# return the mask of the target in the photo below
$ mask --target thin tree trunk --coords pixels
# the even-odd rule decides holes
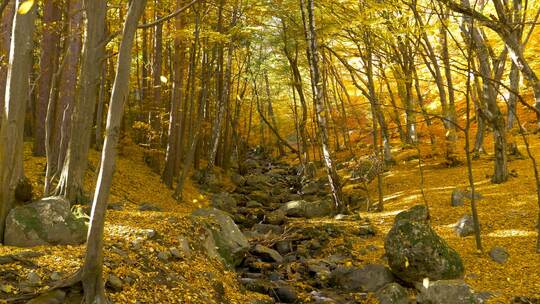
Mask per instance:
[[[129,93],[129,83],[133,42],[138,22],[146,4],[146,0],[132,0],[129,8],[124,26],[122,39],[119,50],[117,69],[110,102],[107,121],[106,134],[96,188],[93,201],[86,253],[82,273],[82,279],[85,302],[98,304],[107,303],[102,277],[103,265],[103,235],[105,218],[116,158],[124,105]]]
[[[319,128],[319,132],[324,162],[337,213],[338,212],[343,212],[345,208],[343,201],[341,180],[336,170],[332,156],[328,148],[328,140],[327,127],[324,112],[323,92],[319,64],[319,55],[316,30],[315,29],[314,0],[307,0],[307,7],[306,5],[308,30],[305,31],[308,38],[308,45],[309,52],[308,56],[312,77],[312,84],[314,95],[313,99],[316,110],[316,116]],[[304,9],[304,0],[300,0],[303,15],[305,14]]]

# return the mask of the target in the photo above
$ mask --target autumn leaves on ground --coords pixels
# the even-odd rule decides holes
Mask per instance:
[[[179,204],[172,197],[172,192],[161,183],[159,176],[144,163],[142,149],[131,145],[122,148],[113,185],[105,233],[105,258],[107,285],[113,303],[218,303],[223,302],[246,303],[265,296],[246,291],[240,284],[234,270],[224,266],[219,259],[209,257],[201,244],[205,237],[203,225],[188,216],[194,210],[208,205],[208,195],[198,190],[192,182],[187,183],[188,190],[183,203]],[[509,254],[508,262],[501,264],[492,261],[488,255],[477,251],[472,236],[462,238],[456,235],[454,227],[459,218],[470,211],[469,203],[459,207],[450,207],[451,192],[457,187],[466,189],[466,167],[446,168],[441,158],[432,154],[430,147],[426,144],[422,158],[424,181],[422,185],[415,150],[396,151],[397,164],[386,173],[384,182],[385,210],[379,213],[360,211],[360,215],[369,219],[376,229],[375,237],[352,242],[352,254],[342,263],[360,267],[367,264],[386,263],[384,256],[384,239],[393,222],[396,214],[424,201],[421,192],[421,186],[430,205],[432,226],[462,257],[466,268],[465,279],[476,291],[488,291],[493,294],[492,303],[506,303],[514,296],[539,297],[540,284],[537,278],[540,258],[534,251],[536,212],[534,182],[528,159],[512,160],[509,168],[518,175],[503,185],[490,184],[491,161],[489,155],[473,162],[477,190],[483,195],[478,205],[482,231],[482,237],[486,251],[495,246],[505,247]],[[0,265],[0,272],[4,280],[0,286],[3,294],[12,296],[37,289],[45,289],[57,279],[80,268],[85,246],[48,246],[34,248],[30,251],[35,255],[10,264]],[[28,148],[25,157],[25,167],[36,191],[43,180],[44,158],[31,157]],[[337,237],[329,241],[321,250],[329,256],[341,253],[340,248],[351,239]],[[336,221],[329,218],[290,222],[291,227],[302,225],[318,227]],[[190,255],[164,258],[160,254],[185,245],[189,243]],[[97,164],[97,153],[92,152],[86,188],[91,191]],[[16,255],[29,250],[10,247],[0,247],[0,256]],[[533,151],[540,153],[540,141],[533,140]],[[154,206],[155,211],[140,211],[143,204]],[[34,274],[38,275],[38,282],[29,282]],[[307,293],[299,296],[310,303]],[[372,185],[372,193],[376,192],[376,185]],[[371,296],[364,301],[376,301]],[[352,221],[350,229],[356,229]]]

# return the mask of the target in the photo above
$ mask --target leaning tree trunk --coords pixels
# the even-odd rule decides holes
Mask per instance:
[[[23,148],[25,113],[30,89],[29,80],[32,69],[33,35],[37,4],[24,14],[18,13],[14,17],[7,78],[4,111],[6,115],[2,121],[0,132],[0,242],[3,242],[5,220],[15,201],[15,189],[23,175]],[[24,0],[16,0],[16,12],[23,1]]]
[[[102,277],[103,263],[103,236],[105,217],[114,170],[124,105],[129,93],[130,68],[132,57],[132,49],[138,22],[146,4],[146,0],[132,0],[127,15],[123,31],[123,36],[120,46],[115,80],[112,91],[107,120],[106,135],[103,148],[99,173],[93,201],[88,239],[85,259],[82,272],[82,281],[84,289],[84,296],[86,303],[107,303]]]
[[[89,149],[96,102],[98,98],[100,86],[101,66],[100,62],[104,60],[105,42],[105,33],[107,5],[107,1],[103,0],[85,0],[84,5],[87,23],[86,28],[86,39],[84,45],[81,72],[79,96],[76,101],[71,124],[71,132],[67,152],[60,179],[56,192],[72,202],[81,201],[83,198],[83,180],[87,167],[88,161],[87,156]]]
[[[328,141],[328,133],[326,121],[324,113],[325,109],[323,99],[323,95],[322,82],[320,74],[319,61],[319,55],[316,30],[315,29],[314,4],[314,0],[307,0],[307,4],[306,8],[308,17],[308,29],[306,33],[308,37],[309,61],[312,74],[312,85],[314,93],[313,101],[315,105],[317,122],[318,122],[323,158],[336,210],[340,212],[344,211],[345,207],[343,203],[341,181],[334,164],[329,148]],[[304,15],[304,0],[301,0],[301,6],[302,12]]]

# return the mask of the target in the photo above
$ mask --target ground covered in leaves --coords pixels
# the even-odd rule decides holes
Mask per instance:
[[[488,154],[474,161],[474,178],[482,198],[478,203],[484,253],[477,251],[473,236],[463,238],[456,235],[454,225],[461,216],[470,212],[469,200],[461,207],[450,207],[451,192],[457,187],[467,188],[467,175],[466,166],[447,168],[438,153],[425,145],[421,156],[423,182],[420,174],[418,162],[413,150],[396,150],[397,162],[384,176],[384,192],[385,208],[383,212],[375,213],[360,211],[360,216],[369,219],[376,229],[376,236],[368,239],[339,237],[330,239],[322,250],[326,256],[346,251],[353,257],[345,264],[357,266],[373,263],[385,264],[384,251],[384,236],[392,225],[394,216],[401,211],[425,201],[429,204],[433,228],[462,256],[466,269],[465,280],[476,291],[490,291],[494,296],[488,302],[507,303],[515,296],[540,297],[540,255],[535,253],[536,225],[538,210],[533,173],[529,159],[512,159],[509,165],[514,177],[504,184],[495,185],[490,182],[492,159]],[[125,146],[119,159],[111,197],[106,229],[105,267],[107,274],[127,282],[119,286],[108,282],[108,293],[114,303],[246,303],[264,296],[249,292],[239,284],[237,274],[216,260],[207,257],[201,244],[204,239],[204,227],[188,216],[192,211],[208,204],[208,198],[189,181],[182,204],[172,199],[172,191],[162,184],[158,175],[145,165],[141,149],[133,146]],[[59,246],[24,249],[0,246],[0,256],[15,259],[15,263],[0,263],[0,299],[14,297],[20,294],[42,290],[55,281],[70,274],[81,266],[85,246]],[[25,157],[25,169],[34,186],[35,194],[39,196],[43,182],[45,159],[32,157],[28,148]],[[307,227],[320,228],[329,223],[344,230],[357,228],[355,221],[338,221],[328,219],[294,220],[287,224],[292,227]],[[511,256],[506,264],[494,263],[486,253],[494,246],[504,247]],[[99,157],[98,152],[92,152],[86,187],[89,194],[94,185]],[[190,255],[182,254],[163,259],[163,253],[181,247],[186,241],[190,244]],[[532,146],[535,155],[540,155],[540,141],[534,138]],[[146,204],[157,210],[141,211],[141,205]],[[361,301],[375,302],[373,295]],[[374,200],[376,185],[371,185]]]

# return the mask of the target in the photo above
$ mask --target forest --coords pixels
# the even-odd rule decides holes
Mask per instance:
[[[6,0],[0,0],[0,169],[0,304],[203,303],[257,304],[286,303],[478,304],[487,303],[540,304],[540,20],[540,0]]]

